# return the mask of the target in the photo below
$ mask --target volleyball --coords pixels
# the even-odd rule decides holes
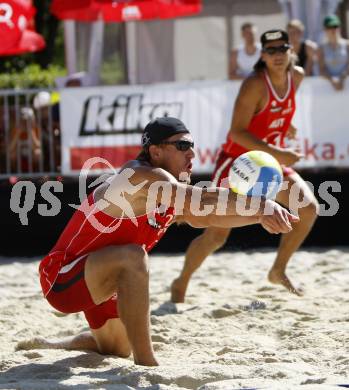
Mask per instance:
[[[229,172],[229,185],[233,192],[241,195],[258,196],[262,196],[268,199],[275,199],[276,196],[281,187],[283,176],[282,169],[278,161],[268,153],[261,151],[249,151],[239,156],[233,163]]]

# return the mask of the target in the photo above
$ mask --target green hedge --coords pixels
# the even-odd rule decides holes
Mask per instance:
[[[0,89],[27,88],[32,88],[53,87],[55,86],[54,82],[57,77],[66,76],[66,71],[64,68],[54,65],[49,66],[47,69],[41,69],[39,65],[33,64],[24,68],[23,71],[16,73],[0,73]]]

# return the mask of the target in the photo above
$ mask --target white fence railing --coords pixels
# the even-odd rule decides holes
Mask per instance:
[[[60,173],[60,140],[59,109],[58,105],[52,105],[50,101],[50,92],[48,91],[29,89],[31,90],[0,90],[0,177],[2,178],[14,175],[31,177],[47,175],[56,175]]]
[[[184,83],[172,83],[136,86],[95,87],[87,88],[68,88],[60,90],[60,119],[58,104],[44,104],[45,92],[36,90],[0,90],[0,177],[12,176],[77,175],[87,159],[91,157],[102,157],[113,167],[118,168],[126,161],[136,156],[140,148],[141,133],[145,125],[153,118],[165,115],[180,117],[190,130],[195,142],[196,158],[193,167],[194,174],[208,174],[213,171],[215,159],[229,129],[233,107],[240,85],[239,81],[200,81]],[[298,140],[289,145],[299,149],[304,155],[304,159],[297,164],[297,168],[323,168],[332,167],[349,168],[349,139],[348,134],[349,112],[349,82],[343,91],[334,91],[330,84],[322,78],[306,78],[297,94],[297,106],[294,123],[298,130]],[[99,163],[98,171],[102,170]]]

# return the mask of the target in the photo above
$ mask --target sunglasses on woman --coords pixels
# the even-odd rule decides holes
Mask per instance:
[[[289,50],[290,46],[291,45],[285,44],[284,45],[278,46],[266,47],[262,49],[263,52],[269,54],[269,55],[273,55],[277,53],[285,53]]]
[[[185,140],[178,140],[176,141],[165,141],[161,142],[161,144],[165,144],[174,145],[178,151],[188,151],[189,149],[194,147],[194,142],[189,141]]]

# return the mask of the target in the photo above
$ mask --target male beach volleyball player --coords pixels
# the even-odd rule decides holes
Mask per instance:
[[[189,178],[194,156],[193,141],[188,130],[180,120],[173,118],[157,118],[146,126],[142,137],[143,149],[137,160],[128,162],[120,171],[98,187],[94,191],[74,214],[54,247],[40,264],[40,280],[45,297],[55,309],[67,313],[83,311],[91,331],[57,342],[40,340],[36,343],[35,348],[57,348],[93,350],[102,353],[126,357],[133,353],[134,363],[142,365],[157,365],[150,338],[149,309],[148,252],[162,236],[173,221],[183,221],[195,226],[203,227],[207,226],[228,227],[260,223],[270,233],[285,233],[292,230],[291,223],[299,219],[275,202],[267,201],[254,206],[249,198],[237,196],[227,189],[220,189],[221,194],[226,196],[227,206],[225,215],[216,216],[216,209],[220,203],[218,191],[214,192],[177,181],[183,174]],[[242,199],[256,211],[255,216],[238,215],[237,208]],[[213,209],[204,216],[196,216],[191,206],[192,197],[199,200],[199,210],[209,206]],[[163,192],[170,191],[167,200],[151,188],[162,182]],[[179,193],[183,195],[182,212],[176,202]],[[269,215],[263,215],[263,206],[270,208]],[[128,218],[125,213],[134,214],[134,218]]]
[[[293,60],[287,32],[281,30],[272,30],[264,32],[261,36],[262,52],[259,60],[254,67],[254,71],[242,84],[235,103],[230,131],[219,155],[213,177],[213,183],[219,186],[223,185],[223,180],[227,178],[232,163],[238,156],[250,150],[259,150],[267,152],[274,156],[283,167],[284,183],[288,189],[279,192],[276,201],[299,215],[300,221],[291,232],[282,236],[275,262],[269,272],[268,277],[270,282],[283,285],[291,292],[298,295],[302,294],[301,290],[296,288],[285,273],[287,265],[292,255],[300,246],[310,231],[317,216],[318,204],[312,192],[302,178],[290,167],[300,159],[301,155],[293,150],[285,148],[284,141],[285,137],[294,138],[296,129],[290,124],[295,111],[295,93],[305,75],[302,68],[293,65]],[[223,246],[230,232],[231,228],[209,227],[204,233],[192,241],[186,253],[184,266],[178,278],[173,281],[171,289],[171,298],[173,302],[183,302],[190,279],[195,270],[199,268],[207,256]],[[298,210],[299,201],[306,205]],[[290,196],[295,194],[300,196]]]

